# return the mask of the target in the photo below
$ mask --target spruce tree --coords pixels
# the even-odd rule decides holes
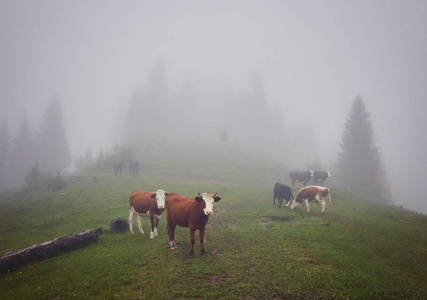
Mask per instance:
[[[361,97],[358,96],[353,102],[350,112],[346,121],[345,127],[340,145],[342,150],[338,157],[337,170],[337,178],[340,183],[361,195],[372,199],[387,203],[391,203],[392,201],[390,189],[379,148],[375,144],[374,137],[374,133],[370,119],[370,115],[366,110],[365,105]]]
[[[13,186],[19,185],[24,183],[25,175],[29,170],[35,161],[35,155],[33,134],[28,121],[25,114],[19,126],[17,135],[13,138],[9,158],[9,173],[8,179]]]
[[[40,167],[43,171],[53,173],[64,168],[69,166],[71,162],[71,156],[69,151],[68,144],[63,126],[61,110],[59,101],[56,97],[52,97],[50,101],[40,126],[40,130],[37,134],[37,156]]]
[[[9,129],[7,124],[5,120],[4,119],[0,125],[0,188],[2,188],[6,186],[7,170],[8,157],[10,149],[10,140]]]

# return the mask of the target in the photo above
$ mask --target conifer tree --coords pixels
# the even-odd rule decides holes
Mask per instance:
[[[4,119],[0,125],[0,188],[2,188],[6,186],[7,166],[8,158],[10,147],[10,140],[9,129],[7,124],[5,120]]]
[[[56,97],[52,97],[50,101],[40,126],[40,130],[37,134],[37,154],[40,167],[43,171],[53,173],[64,168],[69,166],[71,162],[71,156],[69,151],[68,144],[63,126],[61,110],[59,101]]]
[[[366,110],[365,105],[361,97],[358,96],[353,102],[350,112],[346,121],[345,127],[340,145],[342,150],[339,156],[337,166],[337,178],[340,183],[363,196],[386,203],[391,203],[392,201],[390,189],[379,148],[375,145],[374,134],[370,119],[370,115]]]
[[[34,141],[32,131],[29,124],[28,120],[24,114],[24,116],[19,126],[17,135],[13,138],[11,148],[9,159],[9,173],[8,180],[10,180],[10,184],[15,186],[24,183],[25,175],[29,170],[35,161]]]

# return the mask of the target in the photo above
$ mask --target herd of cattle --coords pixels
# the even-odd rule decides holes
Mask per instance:
[[[129,162],[129,176],[138,176],[139,166],[139,162],[136,160]],[[115,176],[121,176],[122,168],[124,164],[124,162],[115,162],[113,165],[114,172]]]
[[[130,210],[129,219],[130,234],[134,234],[133,227],[133,215],[137,214],[137,222],[140,233],[144,234],[141,224],[141,216],[150,216],[151,228],[150,238],[153,239],[157,235],[157,229],[159,221],[164,210],[166,210],[168,241],[171,250],[177,248],[174,236],[176,226],[185,227],[189,227],[191,244],[190,249],[190,256],[194,258],[195,231],[199,229],[199,237],[202,256],[205,252],[204,245],[204,234],[209,217],[213,212],[213,205],[221,199],[216,193],[207,192],[199,194],[194,198],[190,198],[179,195],[175,193],[168,193],[160,189],[155,192],[150,192],[138,190],[131,193],[129,197],[129,206]],[[328,187],[318,186],[310,186],[306,187],[305,185],[313,177],[313,182],[323,184],[324,180],[332,175],[328,172],[290,172],[290,177],[293,184],[297,181],[303,182],[305,186],[300,189],[295,199],[290,187],[280,183],[274,184],[274,198],[273,205],[275,205],[276,197],[280,208],[285,198],[287,207],[294,209],[304,203],[307,207],[307,212],[309,212],[309,202],[313,202],[322,205],[321,213],[323,214],[326,206],[326,199],[329,195],[329,204],[332,205]],[[306,174],[307,173],[310,179],[306,181]],[[315,174],[320,175],[315,181]]]

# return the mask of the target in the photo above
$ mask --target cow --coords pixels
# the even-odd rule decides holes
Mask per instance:
[[[117,175],[121,176],[121,173],[122,167],[124,164],[124,162],[115,162],[113,165],[115,176],[119,176]]]
[[[291,190],[289,186],[280,183],[276,183],[274,186],[274,198],[273,205],[275,205],[275,200],[277,196],[279,207],[280,209],[284,198],[286,200],[286,204],[291,200],[293,199],[293,195]]]
[[[325,179],[330,178],[331,178],[332,174],[331,172],[318,171],[314,171],[313,174],[313,181],[314,185],[318,185],[322,186]]]
[[[213,194],[208,192],[205,192],[194,198],[185,197],[171,192],[166,199],[166,205],[167,227],[170,249],[174,249],[177,248],[174,237],[175,229],[177,225],[181,227],[189,227],[191,244],[190,249],[190,257],[194,257],[195,232],[198,228],[201,251],[201,255],[205,254],[204,243],[204,234],[207,223],[209,219],[209,216],[213,214],[213,206],[214,202],[218,202],[221,198],[216,196],[217,193]]]
[[[157,228],[161,215],[165,208],[165,198],[167,197],[168,193],[163,190],[159,189],[154,193],[145,191],[137,190],[132,192],[129,197],[130,213],[129,217],[129,221],[130,233],[134,235],[133,226],[133,216],[135,212],[137,215],[137,222],[140,233],[144,234],[141,224],[141,216],[149,216],[151,223],[151,229],[150,238],[152,239],[156,236],[158,236],[157,232]]]
[[[136,160],[129,162],[129,176],[138,176],[139,166],[139,162]]]
[[[330,206],[332,206],[329,189],[325,187],[317,186],[310,186],[301,188],[295,199],[287,203],[286,206],[290,206],[292,210],[296,208],[304,202],[307,207],[307,213],[309,213],[309,202],[314,202],[317,204],[321,203],[322,207],[321,214],[324,214],[326,203],[325,199],[329,195],[329,202]]]
[[[296,181],[303,182],[304,187],[310,181],[313,176],[313,171],[309,171],[311,172],[290,172],[289,177],[290,175],[291,182],[294,187],[295,185]]]

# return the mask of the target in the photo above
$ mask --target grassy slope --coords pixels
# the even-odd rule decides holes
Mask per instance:
[[[100,236],[98,241],[84,248],[34,262],[10,273],[0,275],[0,290],[7,299],[27,299],[84,296],[92,298],[145,299],[230,298],[282,298],[289,299],[342,298],[425,299],[427,295],[425,284],[427,277],[426,234],[427,217],[398,208],[372,204],[340,188],[332,188],[332,208],[328,207],[324,216],[320,216],[320,208],[313,204],[312,211],[308,216],[304,207],[294,211],[272,205],[272,187],[263,185],[245,185],[218,183],[169,181],[144,177],[136,178],[92,177],[81,178],[61,191],[48,193],[12,194],[0,203],[0,253],[15,250],[71,233],[78,233],[90,228],[108,227],[109,220],[115,217],[128,217],[128,194],[134,189],[155,190],[160,187],[189,196],[199,191],[217,191],[222,199],[215,207],[215,215],[211,217],[207,235],[207,255],[201,257],[197,250],[195,259],[189,259],[189,229],[178,228],[176,239],[180,247],[173,251],[168,249],[165,217],[161,220],[158,239],[150,240],[148,234],[108,233]],[[149,219],[143,219],[143,227],[148,231]]]

